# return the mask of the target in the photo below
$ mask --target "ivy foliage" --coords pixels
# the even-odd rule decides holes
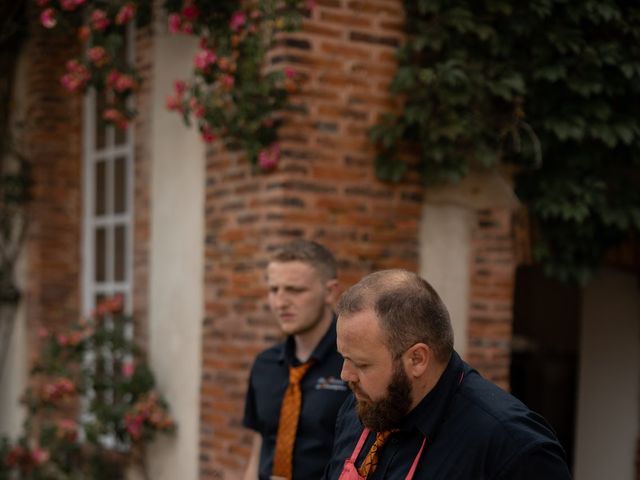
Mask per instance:
[[[399,68],[390,90],[406,100],[402,113],[387,116],[371,130],[371,136],[381,149],[375,166],[381,179],[400,180],[407,166],[396,157],[399,150],[413,144],[418,150],[424,184],[459,181],[474,166],[492,167],[502,162],[517,164],[516,193],[529,210],[536,232],[534,256],[549,275],[567,281],[586,282],[609,249],[640,231],[640,4],[627,0],[535,0],[514,2],[506,0],[405,0],[409,39],[399,52]]]

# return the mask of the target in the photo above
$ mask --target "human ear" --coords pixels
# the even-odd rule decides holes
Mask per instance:
[[[333,279],[325,282],[326,296],[326,302],[331,305],[334,306],[337,301],[339,294],[339,285],[337,279]]]
[[[409,374],[418,377],[422,375],[426,371],[433,356],[433,352],[429,346],[423,343],[418,343],[409,348],[405,353],[405,365]]]

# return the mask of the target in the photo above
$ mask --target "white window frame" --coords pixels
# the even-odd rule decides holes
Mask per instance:
[[[82,311],[86,317],[96,307],[96,295],[109,296],[123,292],[125,300],[125,311],[130,312],[132,307],[133,279],[134,177],[134,128],[131,123],[125,132],[126,140],[122,145],[115,145],[115,126],[107,125],[105,147],[99,150],[95,149],[96,141],[96,111],[97,104],[95,91],[91,90],[85,97],[83,119],[83,164],[84,168],[83,189],[83,237]],[[126,186],[124,212],[117,214],[110,212],[97,218],[95,214],[95,183],[96,165],[102,161],[106,162],[106,203],[108,212],[112,210],[115,162],[120,157],[125,159]],[[106,280],[98,282],[95,278],[95,242],[94,238],[98,227],[106,227]],[[125,225],[124,272],[124,281],[114,281],[115,226]],[[134,28],[130,24],[126,50],[127,60],[131,65],[134,61]]]
[[[95,91],[91,90],[84,98],[83,125],[83,212],[82,229],[83,245],[81,286],[82,298],[81,310],[87,319],[96,306],[96,296],[109,297],[119,293],[124,294],[124,312],[128,314],[132,311],[133,297],[134,179],[134,128],[131,123],[125,131],[125,141],[120,145],[115,145],[116,127],[110,124],[106,127],[104,148],[96,149],[96,119],[97,97]],[[124,158],[125,192],[124,213],[114,213],[114,181],[115,163],[118,158]],[[96,187],[95,183],[96,165],[100,162],[106,162],[105,175],[106,213],[97,218],[95,210]],[[105,264],[106,262],[105,281],[97,281],[95,277],[96,269],[95,235],[99,227],[106,227]],[[115,241],[115,226],[125,226],[124,253],[124,279],[116,282],[114,273]],[[126,52],[127,63],[133,64],[135,60],[134,51],[134,27],[130,23],[127,37]],[[105,447],[126,450],[128,446],[119,444],[116,439],[110,436],[103,436],[101,441]],[[88,403],[94,393],[89,389],[86,396],[82,399],[81,416],[87,417]],[[91,366],[95,357],[90,351],[83,360]],[[134,332],[130,330],[126,333],[132,337]]]

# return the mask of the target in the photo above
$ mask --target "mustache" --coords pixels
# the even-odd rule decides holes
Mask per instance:
[[[347,384],[350,389],[354,394],[356,393],[361,397],[366,398],[364,399],[370,400],[370,398],[356,383],[352,382],[347,382]]]

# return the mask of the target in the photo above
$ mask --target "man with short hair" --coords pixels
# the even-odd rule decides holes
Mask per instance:
[[[268,300],[270,308],[277,318],[282,330],[287,336],[285,340],[264,351],[257,356],[250,375],[243,425],[255,431],[251,456],[245,475],[246,480],[278,478],[301,480],[317,480],[321,477],[331,454],[337,413],[342,403],[349,394],[346,384],[339,378],[343,360],[336,350],[335,320],[333,310],[338,294],[337,268],[335,258],[324,246],[312,241],[296,240],[277,250],[267,265]]]
[[[385,270],[368,275],[342,295],[337,306],[337,346],[344,359],[341,375],[355,395],[343,405],[337,421],[334,451],[324,476],[325,480],[427,479],[433,480],[569,480],[570,476],[563,450],[547,422],[515,398],[483,378],[463,361],[453,349],[453,333],[447,309],[431,285],[414,273],[402,270]]]

